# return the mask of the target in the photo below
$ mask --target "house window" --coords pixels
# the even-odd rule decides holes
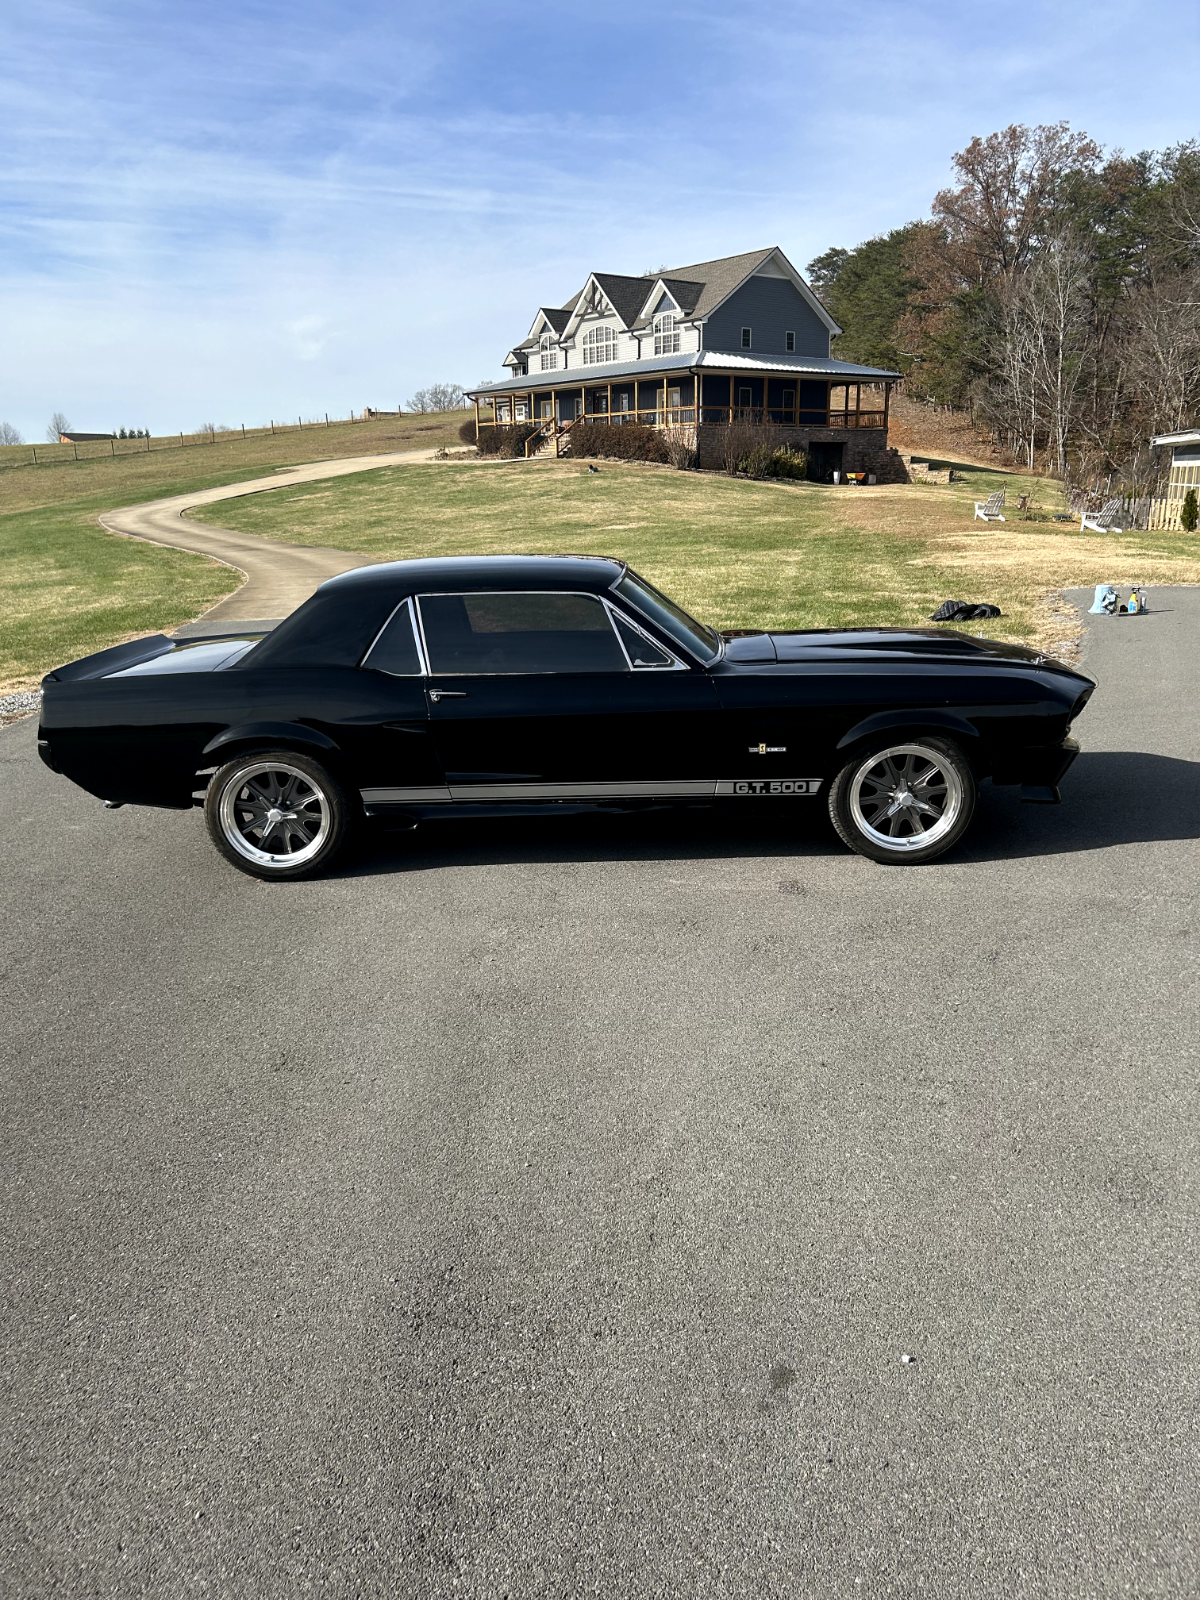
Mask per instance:
[[[752,392],[750,387],[742,387],[738,389],[738,409],[745,411],[749,411],[752,406]]]
[[[785,334],[785,343],[787,352],[795,352],[795,331],[787,331]]]
[[[782,394],[783,410],[794,418],[796,395],[795,390],[791,389],[783,389]]]
[[[664,313],[655,317],[653,322],[654,344],[654,354],[657,356],[679,352],[681,347],[679,332],[675,328],[675,316],[670,313]]]
[[[744,326],[741,330],[741,344],[742,348],[748,349],[752,347],[752,329]]]
[[[544,333],[540,340],[540,367],[542,371],[553,370],[558,367],[558,354],[554,346],[554,336],[550,333]]]
[[[604,364],[614,362],[618,359],[617,336],[616,330],[609,326],[599,326],[591,329],[584,337],[582,347],[584,364]]]

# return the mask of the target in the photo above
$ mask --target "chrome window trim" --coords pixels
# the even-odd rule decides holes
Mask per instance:
[[[651,646],[669,657],[668,665],[662,666],[636,665],[630,656],[618,629],[613,627],[631,671],[635,673],[656,672],[687,671],[691,670],[672,650],[649,634],[644,628],[605,598],[601,597],[603,602],[611,617],[618,617],[637,634],[644,638]]]
[[[671,648],[685,652],[703,667],[709,668],[715,665],[722,659],[725,649],[725,641],[715,629],[711,630],[717,640],[717,648],[714,655],[706,659],[701,657],[693,650],[672,637]],[[635,610],[649,622],[658,627],[656,620],[647,613],[625,594],[619,594],[621,601]],[[609,587],[608,593],[617,593],[619,585],[629,577],[636,577],[625,564],[620,575]],[[658,643],[651,634],[652,641]]]
[[[371,642],[359,663],[360,669],[378,672],[382,675],[394,677],[429,676],[428,658],[424,648],[424,641],[418,630],[414,613],[413,596],[408,596],[401,600],[389,615]],[[391,673],[380,667],[370,667],[370,655],[403,607],[408,607],[410,625],[412,629],[418,660],[418,672],[413,674]]]
[[[465,597],[475,595],[567,595],[592,599],[600,605],[630,673],[652,670],[662,671],[674,669],[661,668],[657,669],[634,668],[618,632],[613,624],[609,603],[605,595],[590,591],[538,589],[533,590],[501,589],[503,590],[431,591],[412,597],[419,622],[418,646],[428,677],[520,677],[524,678],[558,676],[615,676],[620,674],[608,674],[579,672],[567,673],[553,671],[496,673],[462,672],[433,673],[430,655],[424,633],[424,623],[420,603],[424,598]],[[648,636],[650,642],[663,649],[652,637]]]

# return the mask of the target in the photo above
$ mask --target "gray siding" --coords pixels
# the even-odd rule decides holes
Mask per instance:
[[[786,356],[785,331],[792,330],[796,335],[795,355],[829,357],[829,332],[825,325],[790,282],[773,278],[751,278],[714,313],[703,329],[703,345],[706,350],[742,352],[741,329],[748,325],[754,330],[750,355]]]

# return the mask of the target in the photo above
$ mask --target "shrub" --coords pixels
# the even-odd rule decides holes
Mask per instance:
[[[732,421],[718,425],[712,430],[717,456],[723,471],[732,475],[744,470],[742,462],[763,443],[764,430],[761,423],[751,418],[735,417]]]
[[[539,430],[540,424],[533,422],[522,422],[514,424],[480,428],[477,448],[480,455],[510,458],[524,458],[526,441]]]
[[[670,463],[680,470],[694,470],[698,464],[698,452],[694,428],[686,425],[678,425],[665,428],[660,434],[660,438]]]
[[[468,445],[473,445],[477,444],[476,433],[476,424],[473,418],[461,424],[458,430],[458,436],[461,442]]]
[[[769,466],[769,476],[784,479],[807,479],[808,469],[807,455],[789,445],[777,449],[773,452]]]
[[[670,459],[666,444],[655,429],[639,424],[612,424],[579,422],[570,432],[570,453],[574,456],[667,463]]]
[[[752,479],[764,479],[771,475],[771,468],[775,452],[769,443],[759,441],[752,445],[737,461],[736,471]]]
[[[1189,533],[1195,532],[1200,521],[1200,509],[1197,502],[1197,494],[1195,488],[1189,488],[1185,494],[1181,511],[1181,526],[1183,530]]]

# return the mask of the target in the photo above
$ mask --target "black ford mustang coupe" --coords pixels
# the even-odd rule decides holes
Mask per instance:
[[[979,779],[1021,785],[1026,799],[1051,802],[1077,748],[1068,731],[1094,689],[1093,681],[1028,649],[932,628],[718,633],[699,623],[617,559],[515,556],[406,561],[360,568],[330,580],[272,632],[197,639],[145,638],[59,668],[45,678],[39,748],[46,763],[110,805],[203,806],[213,843],[240,870],[265,878],[297,878],[327,867],[365,817],[420,818],[705,803],[748,809],[773,796],[809,804],[824,796],[834,827],[848,846],[880,863],[922,863],[952,848],[970,824]]]

